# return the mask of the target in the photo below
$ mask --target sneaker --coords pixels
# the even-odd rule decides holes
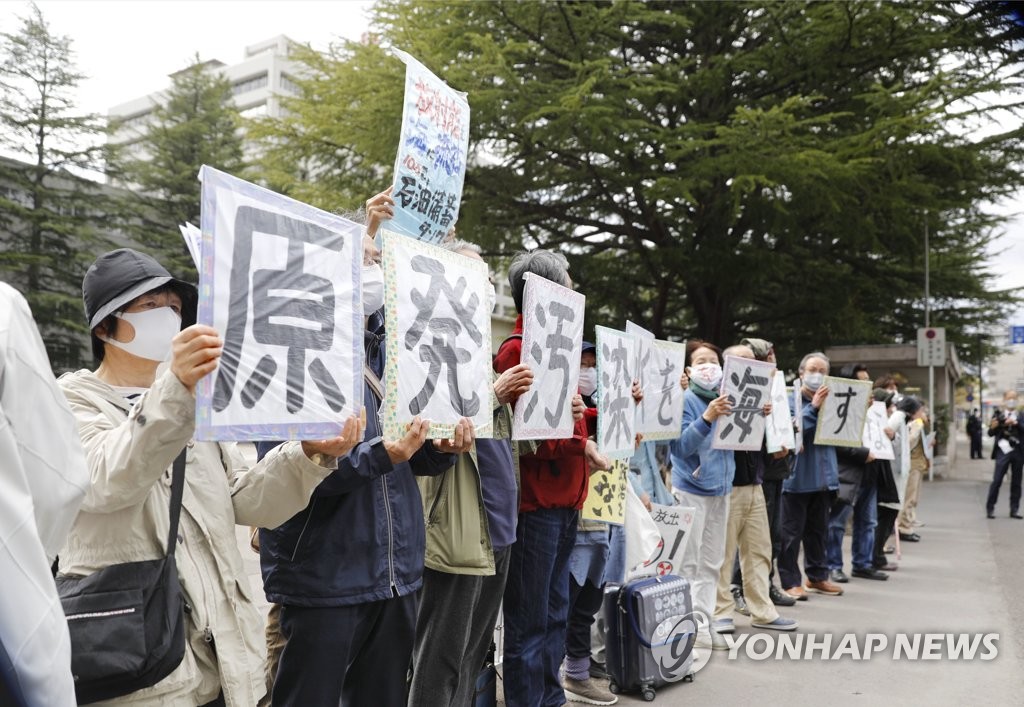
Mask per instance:
[[[1017,519],[1024,519],[1024,516],[1017,512],[1011,512],[1010,517],[1010,518]]]
[[[566,676],[563,681],[563,686],[566,698],[569,702],[579,702],[594,705],[613,705],[619,699],[609,691],[607,687],[597,680],[591,677],[584,681],[578,681]]]
[[[716,631],[712,633],[712,650],[729,650],[729,644],[722,634]],[[731,633],[732,629],[728,632]]]
[[[794,631],[798,626],[797,620],[784,618],[780,616],[773,621],[766,623],[752,622],[752,628],[783,631]]]
[[[744,616],[750,616],[750,612],[745,600],[741,587],[737,585],[731,585],[730,588],[734,601],[734,608],[736,612]]]
[[[799,585],[784,590],[785,593],[796,601],[806,601],[808,598],[806,591]]]
[[[713,641],[716,634],[734,633],[735,625],[733,619],[730,618],[714,619],[712,626],[713,630],[712,637]]]
[[[843,589],[837,585],[827,580],[815,581],[807,578],[805,586],[808,590],[831,596],[839,596],[843,594]]]
[[[771,600],[775,606],[789,607],[795,605],[796,599],[783,592],[773,584],[771,584],[769,590],[769,595]]]
[[[844,573],[842,569],[835,569],[830,572],[830,578],[832,582],[839,583],[849,583],[849,577]]]
[[[886,572],[873,568],[854,568],[851,574],[855,577],[876,580],[881,580],[883,581],[888,579],[888,575]]]

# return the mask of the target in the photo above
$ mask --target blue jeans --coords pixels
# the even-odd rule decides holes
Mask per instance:
[[[578,515],[576,509],[541,509],[519,514],[515,543],[512,547],[509,570],[504,596],[504,615],[505,631],[503,665],[505,702],[508,707],[559,707],[565,703],[565,696],[558,675],[565,647],[569,598],[569,558],[575,544]]]
[[[861,484],[853,505],[842,503],[833,507],[830,513],[827,540],[827,561],[830,570],[841,570],[843,566],[842,546],[846,523],[852,512],[854,516],[852,547],[853,569],[871,569],[873,565],[874,542],[877,523],[877,484]]]

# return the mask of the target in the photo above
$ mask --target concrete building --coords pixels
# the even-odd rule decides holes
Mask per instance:
[[[216,59],[209,60],[203,63],[204,68],[227,78],[232,84],[232,100],[243,116],[251,118],[266,116],[277,117],[281,115],[280,95],[298,93],[293,77],[299,72],[299,65],[289,58],[295,42],[282,35],[246,47],[243,62],[229,65]],[[164,102],[165,95],[162,90],[110,107],[108,117],[116,129],[108,138],[110,143],[126,147],[131,156],[144,160],[147,156],[140,140],[152,125],[153,109]],[[252,156],[252,147],[247,145],[248,157]],[[177,73],[168,75],[173,78]]]

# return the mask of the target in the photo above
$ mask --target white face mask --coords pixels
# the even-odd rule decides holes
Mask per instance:
[[[139,312],[129,313],[118,313],[114,316],[131,325],[134,330],[134,337],[131,341],[123,342],[107,337],[102,340],[112,345],[140,358],[161,362],[167,359],[171,352],[173,337],[181,330],[181,317],[170,307],[160,307]]]
[[[382,307],[384,303],[384,279],[380,265],[375,264],[370,266],[363,266],[362,273],[362,290],[363,312],[365,316],[371,315]]]
[[[486,310],[493,314],[496,309],[496,291],[494,285],[488,282],[488,288],[486,293],[485,300],[488,306]]]
[[[595,367],[581,367],[579,382],[579,389],[581,394],[585,396],[591,396],[596,392],[597,386],[597,371]]]
[[[824,378],[824,374],[819,372],[806,373],[803,379],[803,385],[807,387],[809,390],[816,391],[822,385]]]
[[[705,363],[694,366],[690,369],[690,379],[696,382],[703,388],[710,391],[717,390],[721,382],[723,373],[722,368],[718,363]]]

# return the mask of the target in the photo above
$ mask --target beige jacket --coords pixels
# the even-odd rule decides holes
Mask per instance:
[[[306,506],[316,485],[332,471],[307,459],[297,441],[281,445],[250,470],[222,444],[192,441],[196,400],[170,371],[164,371],[134,405],[92,373],[84,370],[62,376],[59,381],[76,417],[92,481],[64,549],[60,553],[60,572],[82,576],[112,564],[163,557],[169,522],[171,464],[184,447],[187,463],[176,560],[182,589],[190,606],[186,655],[177,669],[157,685],[104,704],[200,706],[216,698],[222,689],[228,707],[252,707],[265,692],[263,622],[251,598],[252,592],[236,543],[235,524],[275,528]]]

